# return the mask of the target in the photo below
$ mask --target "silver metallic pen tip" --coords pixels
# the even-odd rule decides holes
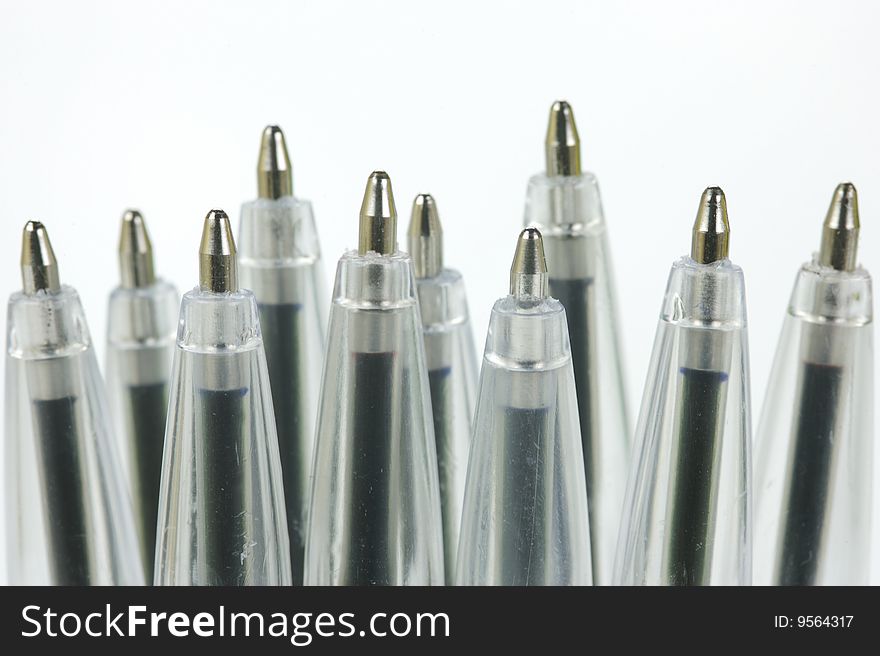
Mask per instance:
[[[61,288],[57,261],[47,232],[43,224],[37,221],[28,221],[24,226],[22,238],[22,247],[20,263],[21,267],[23,292],[30,295],[42,290],[49,292],[58,292]]]
[[[409,249],[413,264],[415,278],[431,278],[439,275],[443,267],[443,233],[435,200],[430,194],[418,194],[413,203],[408,236],[409,240]]]
[[[535,228],[526,228],[520,233],[510,271],[510,294],[514,296],[518,303],[525,305],[538,302],[546,298],[548,291],[547,268],[542,236],[539,230]]]
[[[545,145],[546,167],[546,175],[551,176],[577,176],[581,174],[580,148],[580,141],[576,126],[572,107],[565,101],[556,101],[551,107]]]
[[[154,265],[151,241],[143,218],[139,211],[131,209],[123,213],[118,252],[121,282],[121,286],[125,288],[136,288],[147,287],[155,283]]]
[[[392,254],[396,249],[396,230],[397,214],[390,179],[387,173],[383,171],[374,171],[369,177],[366,186],[360,212],[359,239],[359,253],[362,255],[372,251],[382,255]]]
[[[821,264],[842,271],[852,271],[856,268],[858,240],[860,226],[857,190],[852,183],[847,182],[839,184],[835,190],[824,221],[819,258]]]
[[[691,257],[696,263],[707,264],[728,258],[729,248],[730,229],[725,195],[720,187],[710,187],[703,191],[692,234]]]
[[[276,199],[293,194],[292,168],[283,132],[278,126],[270,125],[263,130],[257,168],[258,186],[258,194],[260,198]]]
[[[229,216],[222,210],[216,209],[210,211],[205,217],[202,237],[199,252],[200,274],[200,288],[204,291],[220,293],[237,291],[239,289],[236,252]]]

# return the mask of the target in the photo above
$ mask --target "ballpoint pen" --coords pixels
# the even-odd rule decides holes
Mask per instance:
[[[413,204],[409,234],[409,249],[412,258],[423,328],[437,451],[444,543],[445,573],[447,584],[453,582],[469,449],[477,373],[476,357],[462,276],[458,271],[443,267],[443,234],[436,203],[431,195],[419,194]]]
[[[865,585],[869,582],[873,473],[873,327],[872,284],[869,272],[857,265],[859,218],[856,188],[848,182],[837,186],[825,219],[819,253],[797,273],[770,378],[756,441],[756,518],[755,583],[794,585]]]
[[[610,584],[627,472],[629,468],[630,432],[625,401],[623,372],[615,294],[606,225],[596,176],[581,169],[580,141],[571,106],[566,101],[556,101],[551,108],[545,144],[546,170],[530,178],[526,204],[525,223],[541,229],[547,256],[550,295],[560,301],[566,311],[577,392],[589,508],[594,582],[599,585]]]
[[[31,220],[24,227],[21,259],[22,291],[11,296],[8,307],[6,373],[6,469],[7,535],[10,583],[25,585],[142,585],[143,572],[130,503],[120,472],[117,445],[110,429],[108,405],[83,309],[77,291],[60,283],[58,265],[44,225]]]
[[[120,284],[110,295],[108,310],[106,366],[107,389],[117,433],[121,439],[121,454],[134,509],[134,515],[147,582],[152,580],[160,478],[168,397],[168,385],[177,325],[178,294],[174,285],[155,277],[151,242],[142,216],[137,210],[128,210],[123,216],[119,247]]]
[[[615,580],[623,585],[749,585],[751,576],[750,497],[750,404],[744,285],[742,271],[728,259],[730,233],[725,195],[717,186],[704,191],[693,230],[691,255],[673,263],[662,308],[636,434],[638,450],[631,473],[622,524]]]
[[[325,301],[318,238],[310,202],[294,196],[292,170],[284,135],[278,126],[269,126],[263,131],[257,169],[258,198],[242,205],[238,249],[242,286],[253,291],[257,301],[272,393],[283,476],[293,580],[295,585],[302,583],[305,538],[316,415],[324,343]]]
[[[532,227],[521,232],[510,274],[510,294],[495,303],[491,315],[482,367],[467,478],[456,579],[459,585],[591,585],[592,579],[587,501],[573,370],[564,308],[547,294],[547,270],[540,232]]]
[[[239,287],[235,247],[228,217],[222,210],[212,210],[205,218],[199,254],[199,286],[183,296],[173,367],[162,474],[154,581],[158,585],[289,585],[291,581],[289,545],[276,429],[256,302],[253,293]]]
[[[396,212],[389,176],[379,170],[369,176],[361,209],[358,250],[346,252],[339,261],[332,304],[319,410],[311,510],[307,540],[305,582],[312,585],[442,585],[444,581],[442,534],[437,464],[428,377],[422,331],[410,257],[396,248]]]

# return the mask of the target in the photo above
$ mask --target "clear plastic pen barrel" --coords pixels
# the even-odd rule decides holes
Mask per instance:
[[[616,299],[606,225],[596,176],[580,169],[580,144],[569,103],[557,102],[552,106],[547,137],[547,171],[530,178],[526,203],[525,224],[538,227],[542,232],[549,274],[549,293],[562,304],[566,311],[576,385],[589,506],[594,580],[596,584],[610,584],[630,456],[630,427],[626,407]]]
[[[344,254],[339,262],[330,314],[328,343],[319,408],[314,480],[306,556],[305,583],[312,585],[440,585],[444,584],[442,535],[436,454],[427,367],[410,257],[395,250],[395,213],[388,175],[378,171],[370,177],[361,214],[361,249]]]
[[[456,580],[459,585],[591,585],[592,579],[587,501],[574,379],[565,312],[559,301],[547,297],[545,291],[532,294],[514,293],[497,301],[493,307],[482,364],[463,511]],[[537,230],[526,231],[531,236],[521,239],[521,249],[532,246]]]
[[[179,296],[175,287],[166,281],[155,279],[152,273],[152,256],[142,219],[138,212],[130,211],[124,216],[120,253],[122,283],[110,296],[108,310],[106,365],[107,388],[116,429],[121,441],[121,453],[133,504],[135,522],[145,568],[146,580],[152,582],[160,481],[171,366],[175,342]],[[144,243],[146,247],[139,252],[129,247],[133,243]],[[139,263],[147,263],[145,275],[140,275]]]
[[[755,582],[767,585],[864,585],[869,582],[873,479],[873,309],[871,276],[853,260],[848,266],[836,267],[834,262],[823,262],[822,252],[798,271],[772,369],[757,437]],[[850,237],[857,239],[857,222]],[[851,202],[855,204],[853,187]]]
[[[114,418],[123,444],[121,452],[135,511],[135,520],[148,580],[152,579],[160,478],[168,398],[168,390],[176,329],[178,294],[173,285],[159,280],[150,287],[133,289],[117,288],[110,298],[108,314],[107,372],[107,386]]]
[[[242,205],[238,249],[242,286],[253,291],[257,300],[270,380],[281,458],[294,584],[302,584],[305,539],[318,395],[323,359],[325,315],[325,290],[320,261],[320,251],[311,203],[293,196],[289,159],[281,130],[274,125],[264,131],[258,167],[261,197]]]
[[[437,447],[440,493],[442,501],[445,566],[448,584],[454,580],[455,562],[458,544],[475,398],[477,374],[474,347],[461,274],[455,270],[445,269],[437,277],[416,280],[422,319],[435,435]]]
[[[631,473],[622,524],[615,580],[622,585],[738,585],[750,583],[750,438],[749,385],[744,286],[742,270],[726,258],[726,228],[724,253],[696,262],[697,250],[673,264],[662,308],[636,433],[638,449]],[[710,194],[720,194],[726,227],[726,207],[719,189],[708,189],[702,203],[718,203]],[[701,236],[695,226],[695,242]]]
[[[43,226],[30,221],[25,231],[25,251],[32,247],[35,252],[23,253],[22,264],[26,279],[24,292],[13,294],[8,305],[6,373],[6,488],[9,583],[25,585],[142,585],[143,570],[131,512],[130,499],[121,476],[117,445],[110,426],[108,404],[81,302],[74,288],[58,284],[57,269]],[[54,284],[46,285],[45,272],[54,268]]]
[[[455,560],[457,554],[477,381],[477,362],[462,275],[456,270],[443,267],[443,236],[434,198],[427,194],[420,194],[414,202],[409,234],[410,250],[414,268],[423,330],[437,452],[444,544],[445,573],[447,584],[455,581]]]
[[[291,581],[290,560],[280,461],[268,376],[255,297],[249,290],[239,290],[232,274],[230,284],[221,285],[206,276],[207,266],[215,266],[221,275],[235,264],[226,214],[212,212],[206,222],[206,233],[203,239],[202,285],[184,295],[175,351],[162,476],[155,572],[156,585],[289,585]],[[210,230],[219,233],[224,245],[212,248],[220,239],[207,239]],[[215,264],[224,257],[228,261],[222,266]]]

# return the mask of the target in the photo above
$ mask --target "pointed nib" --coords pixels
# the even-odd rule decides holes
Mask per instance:
[[[260,198],[276,199],[293,194],[292,187],[292,168],[283,132],[278,126],[270,125],[263,130],[257,170],[258,184],[258,194]]]
[[[829,207],[823,226],[823,231],[819,257],[821,264],[842,271],[852,271],[856,268],[858,239],[860,227],[857,190],[852,183],[842,183],[837,186]]]
[[[28,221],[24,227],[22,238],[21,264],[23,292],[29,295],[41,290],[49,292],[58,292],[61,288],[57,261],[46,230],[42,223],[35,221]]]
[[[155,283],[154,266],[151,242],[142,216],[138,210],[128,210],[123,214],[119,245],[119,263],[122,288],[136,288],[147,287]]]
[[[216,209],[209,212],[205,218],[199,253],[200,269],[200,288],[204,291],[219,293],[230,292],[239,290],[238,283],[236,251],[229,218],[223,210]]]
[[[580,142],[571,106],[565,101],[556,101],[551,108],[545,146],[546,162],[546,175],[551,176],[576,176],[581,175],[580,149]]]
[[[390,178],[384,171],[374,171],[370,176],[367,182],[360,212],[359,241],[359,253],[362,255],[372,251],[382,255],[392,254],[396,248],[396,230],[397,214],[393,196]]]
[[[709,187],[703,192],[695,222],[693,227],[691,253],[691,258],[698,263],[707,264],[728,258],[729,249],[729,240],[730,230],[725,195],[720,187]]]
[[[416,278],[431,278],[436,276],[442,271],[443,263],[443,242],[442,229],[436,204],[431,194],[420,194],[414,199],[409,230],[409,249],[413,262],[414,274]]]
[[[536,302],[546,298],[548,291],[547,268],[542,237],[538,229],[534,228],[527,228],[520,233],[510,272],[510,292],[521,305]]]

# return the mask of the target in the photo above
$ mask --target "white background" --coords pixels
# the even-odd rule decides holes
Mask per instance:
[[[126,207],[141,208],[151,230],[159,273],[187,290],[196,283],[198,242],[204,215],[212,207],[225,208],[236,220],[241,202],[256,196],[255,167],[261,129],[272,121],[284,127],[293,158],[296,194],[314,201],[328,280],[343,249],[356,245],[357,217],[366,176],[375,168],[390,172],[404,231],[411,201],[418,191],[435,194],[445,227],[447,264],[465,273],[477,342],[482,346],[492,301],[506,292],[509,263],[522,218],[526,179],[543,168],[543,142],[549,105],[558,97],[573,103],[583,144],[583,167],[596,173],[601,184],[618,284],[630,407],[637,411],[669,265],[689,248],[691,225],[702,188],[718,183],[727,193],[732,231],[731,258],[745,269],[749,308],[754,415],[756,420],[795,270],[818,245],[823,216],[835,184],[850,178],[859,188],[862,220],[861,261],[880,271],[880,49],[878,4],[867,2],[559,2],[501,3],[453,2],[117,2],[0,2],[0,296],[19,289],[19,230],[29,217],[46,222],[66,282],[79,288],[96,342],[103,342],[106,298],[117,279],[116,250],[119,218]],[[874,554],[880,556],[880,522],[875,520]]]

